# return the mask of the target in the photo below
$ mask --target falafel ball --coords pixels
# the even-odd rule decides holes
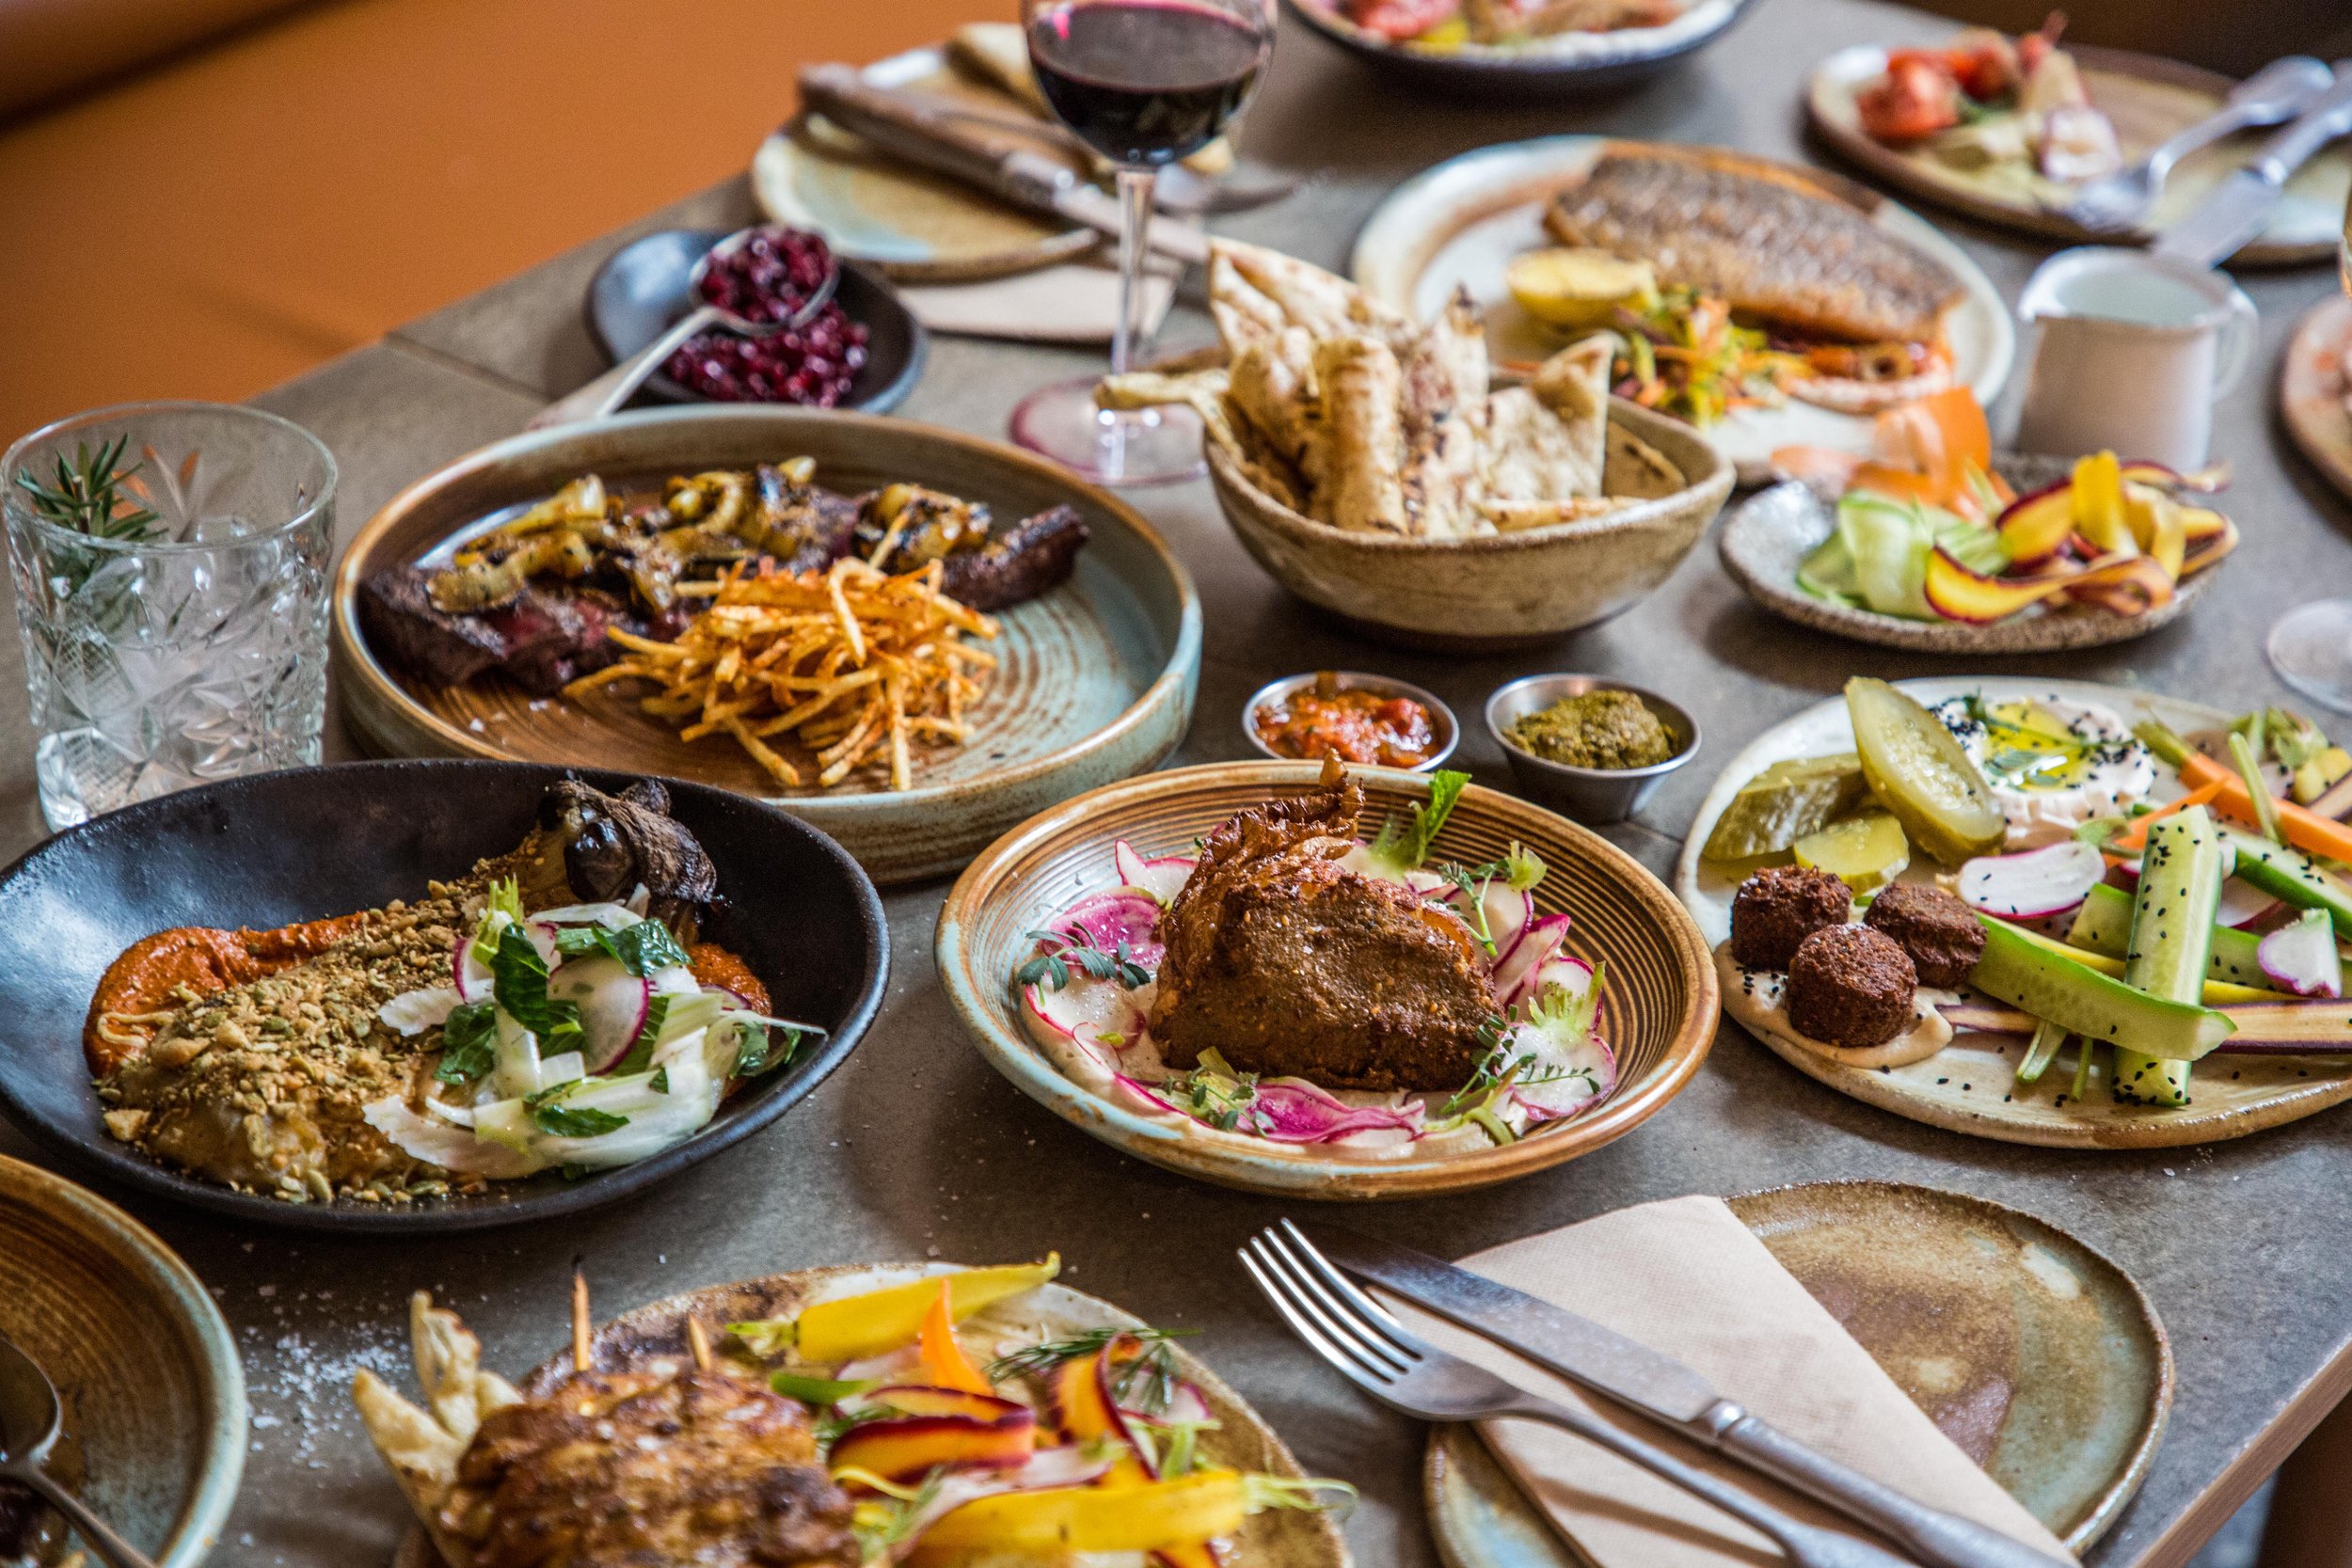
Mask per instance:
[[[1731,953],[1736,962],[1752,969],[1787,970],[1800,943],[1822,927],[1846,924],[1850,915],[1852,893],[1839,877],[1817,868],[1791,865],[1762,868],[1746,879],[1736,892],[1731,907],[1730,932]]]
[[[1881,889],[1868,908],[1863,924],[1895,941],[1912,959],[1919,984],[1952,989],[1965,983],[1982,952],[1986,939],[1984,927],[1971,909],[1952,892],[1931,884],[1897,882]]]
[[[1791,1024],[1801,1033],[1831,1046],[1861,1050],[1882,1045],[1913,1027],[1917,974],[1908,954],[1889,937],[1861,925],[1842,925],[1817,930],[1801,943],[1791,959],[1784,995]]]

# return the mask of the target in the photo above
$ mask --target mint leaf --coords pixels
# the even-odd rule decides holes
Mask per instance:
[[[458,1085],[469,1084],[492,1071],[496,1062],[495,1007],[490,1003],[475,1003],[453,1007],[444,1022],[441,1058],[435,1074],[438,1082]]]
[[[1427,857],[1431,845],[1470,779],[1465,772],[1440,769],[1431,775],[1429,799],[1425,805],[1415,805],[1413,827],[1406,835],[1402,858],[1409,867],[1419,867]]]
[[[556,945],[559,956],[564,958],[577,958],[598,952],[602,946],[603,928],[596,926],[562,927],[556,930]]]
[[[576,1108],[552,1103],[536,1106],[532,1113],[533,1122],[541,1131],[556,1136],[579,1138],[594,1137],[621,1129],[628,1124],[628,1117],[590,1108]]]
[[[623,1057],[609,1069],[614,1076],[644,1070],[650,1064],[653,1052],[661,1035],[673,999],[671,993],[657,993],[649,999],[644,1022]]]
[[[548,968],[520,927],[510,925],[501,930],[497,946],[489,960],[496,1004],[535,1036],[541,1058],[582,1048],[585,1041],[574,1003],[550,999],[548,992]]]
[[[797,1051],[803,1037],[801,1030],[787,1028],[777,1030],[760,1022],[747,1022],[739,1025],[739,1039],[735,1076],[746,1078],[757,1076],[786,1064]]]
[[[690,957],[664,925],[657,920],[648,919],[617,931],[598,927],[601,945],[635,975],[643,978],[662,968],[688,966]]]

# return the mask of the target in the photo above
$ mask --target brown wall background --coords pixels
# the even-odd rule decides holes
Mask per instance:
[[[238,399],[744,166],[760,138],[791,112],[794,70],[806,60],[870,58],[938,38],[960,21],[1014,13],[1009,0],[335,0],[300,8],[56,106],[0,124],[0,447],[40,421],[89,405],[151,396]],[[0,33],[46,10],[84,0],[0,0]],[[119,17],[119,0],[86,0]]]

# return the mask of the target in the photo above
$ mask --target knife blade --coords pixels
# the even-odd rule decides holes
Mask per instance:
[[[1534,1296],[1403,1246],[1327,1225],[1286,1221],[1338,1266],[1511,1350],[1547,1370],[1661,1420],[1740,1464],[1772,1477],[1890,1538],[1931,1568],[2065,1568],[2050,1556],[1968,1519],[1930,1507],[1799,1442],[1724,1397],[1695,1370],[1609,1328]]]
[[[2289,180],[2300,166],[2330,142],[2352,132],[2352,58],[2335,62],[2333,85],[2287,127],[2272,137],[2251,162],[2231,174],[2181,220],[2168,229],[2153,247],[2153,253],[2202,268],[2220,264],[2263,231]]]
[[[1517,1290],[1407,1248],[1324,1224],[1301,1224],[1299,1227],[1341,1268],[1380,1285],[1442,1317],[1491,1338],[1571,1381],[1590,1386],[1641,1410],[1676,1423],[1696,1422],[1722,1396],[1694,1370],[1594,1322]]]
[[[1115,236],[1122,225],[1119,201],[1085,180],[1071,164],[1040,150],[1032,141],[925,104],[915,96],[876,87],[847,65],[826,64],[803,68],[798,78],[803,106],[891,154],[970,184],[1026,209],[1056,214],[1074,223]],[[1206,263],[1209,238],[1198,229],[1156,219],[1146,225],[1145,243],[1152,251],[1191,264]]]

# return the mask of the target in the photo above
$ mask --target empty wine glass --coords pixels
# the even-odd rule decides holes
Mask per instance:
[[[1121,215],[1119,312],[1110,356],[1113,373],[1127,372],[1148,334],[1142,273],[1156,170],[1209,145],[1246,103],[1269,58],[1275,25],[1275,0],[1023,0],[1029,60],[1041,92],[1065,125],[1116,167]],[[1099,409],[1094,400],[1096,378],[1087,377],[1041,388],[1014,409],[1013,439],[1089,477],[1115,483],[1152,483],[1190,477],[1201,471],[1200,420],[1181,407],[1119,412]]]
[[[2352,599],[2340,597],[2311,602],[2286,613],[2274,626],[2265,646],[2269,661],[2282,681],[2306,697],[2335,711],[2352,713]],[[2340,257],[2340,276],[2344,290],[2352,294],[2352,203],[2348,203]],[[2352,383],[2352,341],[2338,347],[2347,383]]]

